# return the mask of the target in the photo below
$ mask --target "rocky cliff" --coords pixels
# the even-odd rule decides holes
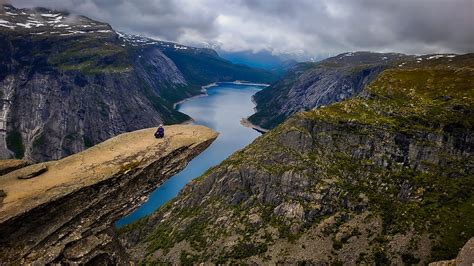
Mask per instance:
[[[249,121],[258,126],[269,129],[274,127],[296,112],[309,110],[343,100],[355,96],[380,73],[385,69],[405,62],[415,60],[414,56],[392,53],[351,52],[338,55],[316,63],[300,63],[291,68],[282,79],[254,95],[257,112],[249,117]]]
[[[159,41],[144,37],[122,33],[118,33],[120,39],[125,43],[134,47],[147,46],[157,47],[161,52],[171,59],[178,69],[182,72],[190,86],[199,88],[204,85],[217,82],[236,81],[236,80],[247,81],[262,83],[270,83],[276,81],[278,75],[270,71],[256,68],[251,68],[244,65],[233,64],[219,56],[214,50],[206,48],[197,48],[164,41]],[[178,101],[182,99],[177,92],[167,91],[164,94],[166,98]]]
[[[41,8],[33,9],[17,9],[10,5],[2,5],[0,9],[0,95],[2,100],[0,107],[0,158],[16,157],[35,162],[58,159],[75,153],[118,134],[163,123],[170,124],[182,122],[190,118],[174,109],[172,103],[202,93],[200,86],[211,82],[235,78],[262,82],[272,78],[267,72],[234,65],[220,58],[212,50],[195,48],[119,33],[105,23],[92,20],[86,17]],[[164,51],[176,57],[176,64]],[[212,74],[206,69],[213,69]],[[241,72],[247,75],[235,74]]]
[[[122,229],[120,239],[136,261],[196,263],[200,262],[266,264],[282,263],[339,264],[425,264],[432,261],[454,258],[466,241],[474,235],[474,159],[473,155],[474,95],[474,54],[460,56],[435,56],[382,71],[357,97],[311,111],[298,113],[186,186],[177,198],[164,206],[152,215]]]
[[[0,177],[0,260],[0,264],[92,263],[129,263],[129,258],[115,235],[113,223],[136,208],[147,199],[148,194],[168,178],[184,168],[187,163],[206,148],[217,137],[217,133],[202,126],[166,126],[166,138],[156,140],[153,135],[155,128],[136,131],[119,135],[84,151],[57,161],[53,161],[29,166],[13,171]]]
[[[468,240],[468,241],[463,247],[460,251],[455,259],[449,260],[439,261],[430,263],[429,266],[472,266],[473,263],[474,265],[474,238],[472,238]]]

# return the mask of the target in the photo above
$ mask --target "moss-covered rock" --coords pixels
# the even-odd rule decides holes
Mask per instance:
[[[186,186],[177,198],[147,218],[147,226],[133,226],[122,232],[122,237],[131,247],[146,246],[146,252],[133,251],[137,260],[174,262],[189,258],[196,262],[241,263],[334,263],[401,264],[405,263],[422,264],[432,261],[454,257],[462,246],[474,233],[473,107],[474,61],[473,55],[429,59],[424,63],[413,63],[385,70],[358,97],[311,111],[296,114],[223,162]]]

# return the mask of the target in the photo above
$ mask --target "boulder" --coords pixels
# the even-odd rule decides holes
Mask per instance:
[[[10,159],[8,160],[0,160],[0,175],[4,175],[8,173],[24,167],[30,164],[26,161],[17,159]]]
[[[9,174],[13,176],[14,176],[18,179],[28,179],[36,177],[46,172],[48,169],[47,165],[44,163],[39,163],[41,164],[37,164],[22,168],[11,173]]]

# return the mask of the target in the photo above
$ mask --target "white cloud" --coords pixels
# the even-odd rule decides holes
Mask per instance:
[[[138,0],[131,1],[114,0],[14,0],[12,4],[22,7],[43,6],[69,10],[74,13],[83,14],[92,18],[110,23],[113,27],[119,30],[191,45],[201,45],[208,43],[227,51],[260,50],[268,50],[274,53],[301,53],[309,55],[334,54],[342,52],[359,50],[388,51],[422,54],[427,53],[455,52],[460,53],[473,52],[474,34],[474,0],[341,0],[337,1],[325,0]]]

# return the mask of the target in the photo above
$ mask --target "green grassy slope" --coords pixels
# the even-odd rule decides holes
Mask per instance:
[[[188,185],[176,199],[162,207],[154,214],[122,229],[122,238],[130,237],[147,247],[142,259],[150,261],[186,262],[243,263],[312,262],[387,264],[392,263],[424,264],[431,261],[453,258],[466,241],[474,235],[474,158],[473,154],[474,96],[474,55],[434,59],[386,70],[357,97],[316,110],[296,114]]]

